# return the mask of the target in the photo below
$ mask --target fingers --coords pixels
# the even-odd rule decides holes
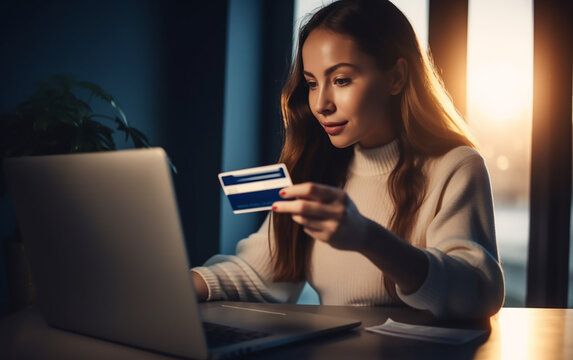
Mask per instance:
[[[290,214],[293,221],[301,225],[304,232],[314,239],[329,243],[332,246],[339,249],[352,250],[359,248],[364,236],[363,218],[352,201],[342,189],[315,183],[302,183],[285,188],[280,191],[281,196],[286,201],[276,201],[272,207],[274,212]]]
[[[337,221],[330,219],[323,220],[321,219],[314,219],[297,215],[292,215],[292,220],[303,226],[303,231],[314,239],[322,241],[329,241],[332,237],[338,230],[341,223]]]
[[[281,197],[288,199],[296,199],[289,201],[281,201],[273,203],[273,211],[280,213],[289,213],[306,217],[320,219],[327,219],[331,218],[340,220],[344,217],[347,200],[346,194],[343,190],[329,186],[313,183],[302,183],[282,189],[280,193]]]
[[[286,213],[291,214],[293,221],[301,225],[306,233],[313,238],[324,241],[328,241],[338,232],[341,225],[346,220],[347,206],[349,200],[345,192],[341,189],[325,185],[313,183],[302,183],[282,189],[280,193],[281,197],[292,200],[286,201],[278,201],[273,204],[273,211],[279,213]]]
[[[336,231],[340,224],[340,222],[332,219],[320,219],[302,216],[300,215],[292,215],[292,220],[301,225],[305,228],[312,231],[319,232],[327,232],[331,233]]]
[[[345,211],[345,207],[342,203],[338,202],[327,204],[322,203],[318,201],[300,199],[292,201],[281,201],[273,203],[273,211],[280,213],[288,213],[316,219],[327,219],[332,218],[340,220],[344,217]]]
[[[285,198],[300,198],[318,201],[327,203],[335,201],[339,201],[344,202],[346,197],[345,192],[341,189],[326,185],[308,182],[295,185],[282,189],[280,193],[281,197]]]

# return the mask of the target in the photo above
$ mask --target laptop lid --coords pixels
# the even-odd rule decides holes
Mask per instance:
[[[201,319],[236,327],[249,318],[247,328],[272,331],[268,324],[278,324],[277,328],[290,330],[245,344],[251,351],[305,338],[311,335],[358,326],[357,321],[308,315],[297,317],[251,311],[245,316],[247,310],[219,305],[205,307],[205,313],[201,314],[195,294],[167,158],[162,148],[14,158],[5,160],[5,172],[9,190],[28,255],[42,313],[51,326],[131,345],[185,357],[200,358],[244,351],[239,344],[219,349],[208,349]],[[287,321],[288,327],[279,323]]]
[[[53,326],[120,342],[180,355],[202,358],[207,354],[197,306],[192,306],[196,301],[166,156],[161,148],[82,154],[15,158],[5,160],[6,177],[15,212],[28,255],[41,310],[48,323]],[[190,351],[189,342],[195,345]]]

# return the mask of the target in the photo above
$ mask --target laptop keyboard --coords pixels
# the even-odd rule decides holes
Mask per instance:
[[[244,329],[211,323],[203,322],[203,329],[204,327],[208,347],[215,347],[229,345],[241,342],[265,337],[271,335],[268,333]]]

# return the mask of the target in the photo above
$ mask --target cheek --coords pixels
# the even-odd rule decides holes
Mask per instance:
[[[382,86],[369,87],[364,93],[362,97],[360,98],[360,102],[359,106],[362,113],[366,116],[373,116],[378,119],[382,116],[386,115],[388,111],[389,96],[386,91]]]
[[[341,95],[337,102],[347,115],[354,116],[361,118],[365,117],[368,118],[372,116],[378,117],[383,109],[383,103],[382,105],[383,98],[382,94],[372,89],[361,89],[361,91],[348,92]]]
[[[364,101],[362,92],[354,91],[343,91],[338,94],[336,100],[337,108],[346,115],[349,116],[357,115],[362,109],[363,103]]]

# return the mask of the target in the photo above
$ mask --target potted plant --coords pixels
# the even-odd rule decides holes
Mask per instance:
[[[112,134],[116,131],[124,134],[126,141],[131,141],[135,147],[149,147],[149,141],[142,132],[130,126],[124,113],[115,99],[96,84],[88,81],[78,81],[68,76],[55,76],[39,83],[36,92],[28,99],[20,104],[12,111],[0,116],[0,164],[4,158],[17,156],[58,154],[116,150],[116,145]],[[35,295],[23,244],[22,244],[17,227],[15,234],[4,241],[8,282],[11,298],[11,309],[16,310],[33,302]],[[92,102],[97,99],[112,111],[114,116],[94,111]],[[6,189],[2,167],[0,165],[0,197],[4,196]]]

